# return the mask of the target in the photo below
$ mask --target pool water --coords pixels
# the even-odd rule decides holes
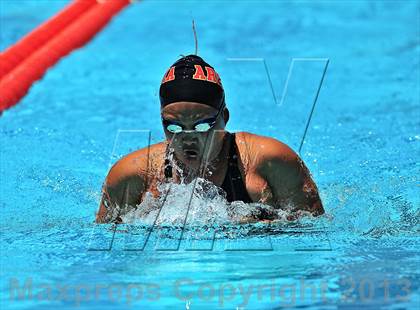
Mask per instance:
[[[144,1],[130,6],[119,15],[89,44],[62,60],[31,88],[30,92],[18,105],[3,113],[0,121],[1,143],[1,309],[49,309],[53,308],[134,309],[279,309],[283,307],[313,309],[415,309],[419,303],[419,213],[420,89],[419,1],[412,1],[232,2],[208,1],[204,2]],[[181,55],[195,52],[191,26],[192,17],[197,26],[199,54],[216,68],[222,79],[231,116],[227,129],[275,137],[298,151],[320,78],[328,58],[329,64],[300,154],[313,174],[327,213],[319,219],[304,218],[299,221],[242,225],[211,222],[211,210],[223,211],[223,202],[215,201],[204,218],[196,203],[198,221],[183,229],[179,222],[168,222],[152,231],[148,225],[94,225],[94,219],[98,206],[101,186],[111,164],[124,154],[151,143],[161,141],[163,134],[159,120],[158,87],[164,71]],[[66,5],[66,1],[22,1],[1,0],[0,5],[1,46],[3,50]],[[182,218],[188,189],[182,186],[176,190],[167,215]],[[296,62],[292,74],[288,75],[292,58],[306,59]]]

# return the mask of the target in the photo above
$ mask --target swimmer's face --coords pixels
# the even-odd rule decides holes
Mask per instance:
[[[164,107],[161,112],[165,134],[171,148],[173,148],[177,159],[181,161],[186,165],[197,170],[200,166],[200,160],[204,160],[208,157],[210,161],[218,155],[223,145],[224,130],[228,117],[228,112],[226,108],[220,112],[214,108],[204,104],[193,102],[183,102],[172,103]],[[209,122],[214,121],[214,125],[207,131],[199,131],[205,129]],[[175,130],[183,129],[179,132],[170,132]]]

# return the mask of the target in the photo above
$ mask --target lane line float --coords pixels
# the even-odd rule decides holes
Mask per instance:
[[[0,54],[0,112],[18,103],[21,98],[26,95],[33,83],[42,78],[46,71],[62,58],[74,50],[81,47],[87,43],[119,12],[131,2],[128,0],[75,0],[59,13],[38,27],[18,42]]]

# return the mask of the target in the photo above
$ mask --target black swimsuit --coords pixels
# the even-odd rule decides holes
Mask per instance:
[[[238,152],[235,140],[235,134],[226,133],[231,137],[228,161],[228,168],[223,182],[221,187],[226,193],[226,198],[228,202],[237,201],[242,201],[246,203],[250,203],[253,202],[249,195],[247,191],[240,172],[238,165]],[[169,163],[169,160],[166,160],[164,173],[166,178],[172,178],[172,167]]]

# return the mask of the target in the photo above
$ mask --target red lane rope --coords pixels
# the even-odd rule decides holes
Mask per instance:
[[[84,13],[90,8],[97,3],[96,0],[76,0],[66,7],[56,15],[39,26],[19,41],[0,54],[0,80],[33,52],[40,47]]]
[[[26,94],[33,83],[42,77],[48,68],[52,66],[60,59],[75,49],[84,45],[100,30],[109,22],[112,17],[129,4],[130,0],[108,0],[102,1],[90,8],[83,14],[61,31],[33,52],[23,60],[0,81],[0,112],[14,105]]]

